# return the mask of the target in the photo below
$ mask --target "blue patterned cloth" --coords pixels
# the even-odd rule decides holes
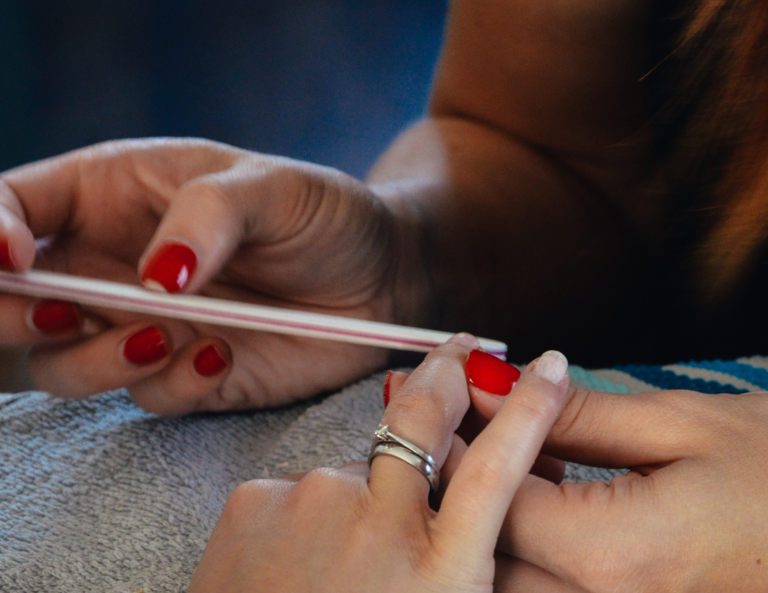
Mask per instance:
[[[752,357],[729,361],[718,360],[698,362],[692,361],[664,366],[635,364],[617,366],[611,369],[588,371],[580,367],[571,367],[572,378],[586,387],[598,390],[621,393],[651,390],[689,390],[711,394],[725,393],[734,394],[768,390],[768,358],[760,357]]]

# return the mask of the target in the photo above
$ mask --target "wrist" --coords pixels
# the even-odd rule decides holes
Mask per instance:
[[[426,221],[418,201],[411,198],[415,194],[423,195],[429,189],[424,182],[405,180],[371,185],[370,189],[379,198],[391,217],[393,231],[392,237],[389,291],[391,322],[399,325],[428,328],[440,327],[441,306],[432,276],[428,258]],[[423,354],[392,351],[387,362],[392,366],[415,366],[422,360]]]

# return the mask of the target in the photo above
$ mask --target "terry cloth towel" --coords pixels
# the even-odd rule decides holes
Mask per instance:
[[[273,477],[323,466],[336,466],[365,457],[375,429],[383,413],[382,394],[383,375],[378,374],[329,396],[278,410],[169,419],[150,415],[135,407],[123,390],[76,402],[60,401],[39,393],[0,395],[0,592],[53,592],[114,591],[124,593],[184,592],[228,495],[237,485],[250,479]],[[636,365],[596,371],[571,367],[572,380],[587,387],[619,393],[660,389],[692,389],[709,393],[738,393],[768,389],[768,358],[756,357],[727,362],[686,363],[661,367]],[[607,480],[622,472],[568,465],[566,480]]]

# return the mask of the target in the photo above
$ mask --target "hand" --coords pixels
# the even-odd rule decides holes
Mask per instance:
[[[545,437],[560,410],[568,386],[567,363],[562,355],[552,351],[528,366],[498,414],[468,448],[454,433],[469,406],[469,390],[464,366],[471,349],[479,344],[470,335],[460,334],[432,352],[392,397],[383,419],[391,431],[427,451],[451,478],[437,513],[428,506],[429,483],[417,470],[400,460],[382,455],[374,459],[369,477],[366,466],[357,463],[337,470],[316,470],[294,482],[287,480],[258,480],[241,485],[228,500],[188,591],[326,591],[330,592],[359,591],[445,592],[492,591],[494,578],[494,546],[509,503],[531,467]]]
[[[415,323],[414,310],[395,303],[419,303],[419,265],[401,216],[376,197],[367,186],[337,171],[199,140],[141,140],[103,144],[6,172],[0,183],[0,261],[19,271],[34,267],[135,284],[141,277],[150,288],[203,293],[221,298],[400,323]],[[18,296],[1,296],[0,301],[0,339],[6,344],[33,344],[30,369],[38,387],[72,399],[127,385],[137,403],[150,411],[175,415],[193,411],[274,406],[342,386],[384,365],[384,350],[161,319],[150,319],[109,310],[83,310],[66,303],[34,303]],[[34,239],[48,237],[48,245],[36,255]]]
[[[547,440],[543,450],[564,459],[598,467],[633,468],[628,474],[613,479],[609,485],[599,482],[587,484],[565,483],[561,486],[530,476],[517,492],[501,533],[499,549],[521,560],[508,561],[499,577],[499,591],[562,591],[585,590],[591,592],[739,592],[768,590],[768,434],[768,393],[710,395],[679,391],[621,395],[572,389],[567,404]],[[486,393],[473,394],[473,405],[489,419],[502,408],[502,401]]]

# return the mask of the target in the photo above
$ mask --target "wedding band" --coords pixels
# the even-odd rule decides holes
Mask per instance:
[[[423,450],[412,443],[396,435],[390,431],[388,425],[379,425],[375,433],[368,460],[369,467],[377,455],[389,455],[402,460],[418,470],[428,481],[433,492],[439,488],[439,469],[433,458]]]

